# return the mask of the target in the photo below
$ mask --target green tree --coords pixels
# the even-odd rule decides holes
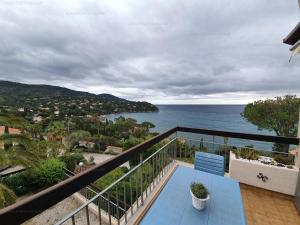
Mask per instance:
[[[130,136],[129,139],[122,139],[121,142],[122,146],[124,150],[127,150],[132,147],[135,146],[143,141],[143,139],[137,138],[133,136]]]
[[[36,168],[30,168],[25,171],[1,178],[0,177],[0,182],[2,183],[12,190],[17,196],[21,196],[30,193],[34,192],[39,189],[39,188],[36,181],[36,174],[34,173],[35,169]]]
[[[42,132],[42,128],[41,124],[37,123],[33,123],[35,124],[28,124],[28,126],[26,128],[32,138],[32,139],[36,140],[40,137]]]
[[[35,171],[37,177],[37,181],[40,187],[43,187],[50,186],[58,182],[64,178],[65,174],[64,170],[65,164],[65,163],[56,158],[52,158],[52,159],[45,160]]]
[[[146,129],[148,133],[151,128],[155,128],[155,125],[153,123],[146,121],[144,122],[142,122],[141,126],[145,128],[146,128]]]
[[[26,167],[31,166],[37,165],[39,163],[40,159],[40,154],[36,154],[38,153],[36,148],[32,148],[33,144],[34,141],[31,140],[27,137],[23,135],[19,135],[15,134],[11,135],[7,134],[3,134],[5,135],[0,136],[0,142],[5,143],[3,144],[7,147],[3,150],[0,150],[0,165],[7,165],[11,166],[22,165]]]
[[[66,134],[67,132],[65,124],[63,121],[53,121],[48,125],[47,129],[47,133],[54,136],[55,137],[59,140],[62,141],[62,139]]]
[[[105,189],[108,186],[118,179],[126,173],[126,170],[124,173],[124,169],[120,167],[118,167],[116,168],[105,175],[99,179],[94,183],[97,187],[98,188],[101,190]]]
[[[75,131],[71,133],[71,134],[67,136],[66,140],[68,144],[69,148],[72,148],[76,143],[77,145],[79,141],[85,141],[91,138],[91,134],[87,131],[81,130],[77,130],[79,131]]]
[[[75,154],[66,154],[58,158],[65,163],[67,169],[73,172],[75,169],[77,164],[79,164],[81,162],[85,162],[86,160],[82,154],[78,153],[73,153]]]
[[[246,120],[255,125],[260,129],[266,129],[275,132],[279,136],[296,136],[297,132],[297,126],[299,114],[300,99],[293,95],[287,95],[283,97],[277,97],[274,99],[269,99],[257,101],[253,103],[247,104],[242,114],[241,114]],[[288,152],[290,146],[286,144],[275,144],[273,150],[279,151]]]
[[[10,149],[6,150],[0,150],[0,165],[14,166],[18,165],[22,165],[26,167],[33,166],[37,165],[40,161],[40,158],[36,155],[33,152],[21,149]]]
[[[22,129],[26,128],[28,126],[29,122],[24,119],[20,117],[15,116],[15,115],[4,113],[0,113],[0,126],[10,127]]]

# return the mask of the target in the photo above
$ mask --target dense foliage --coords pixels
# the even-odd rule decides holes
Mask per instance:
[[[16,197],[13,191],[12,191],[4,185],[2,184],[0,184],[0,209],[12,204],[15,203],[16,199]]]
[[[246,146],[240,149],[236,149],[232,151],[235,153],[235,154],[237,158],[240,158],[250,160],[258,160],[260,155],[260,153],[254,149],[253,150],[253,145],[246,145]]]
[[[99,179],[94,183],[96,187],[102,190],[108,186],[119,178],[123,176],[128,170],[126,167],[119,167],[115,169],[108,173],[104,176]]]
[[[154,172],[151,163],[146,163],[138,169],[134,171],[128,176],[124,179],[116,184],[113,188],[106,192],[110,197],[110,198],[114,203],[118,198],[118,202],[121,206],[125,204],[130,205],[130,201],[135,202],[137,198],[141,195],[142,190],[144,191],[149,185],[151,181],[150,179],[153,175],[153,171],[156,177],[159,171],[158,168]],[[125,167],[120,167],[115,169],[103,177],[99,179],[95,182],[95,186],[101,190],[109,186],[109,185],[128,172],[128,169]],[[108,196],[103,196],[106,197]]]
[[[67,116],[80,116],[95,115],[97,116],[105,114],[125,112],[142,112],[157,111],[158,107],[146,102],[138,102],[130,101],[107,94],[102,94],[98,95],[85,92],[76,91],[65,88],[55,86],[43,85],[30,85],[5,81],[0,81],[0,104],[3,111],[9,110],[10,112],[14,111],[19,115],[30,120],[35,116],[40,116],[46,119],[56,118],[57,117],[61,119]],[[21,107],[25,110],[18,111]]]
[[[271,99],[256,101],[253,103],[247,104],[242,115],[245,118],[250,122],[258,126],[259,129],[265,129],[272,130],[279,136],[296,136],[297,132],[297,126],[299,115],[300,99],[295,96],[287,95],[283,97],[276,97],[275,99]]]
[[[65,174],[64,170],[65,164],[61,161],[57,159],[53,158],[54,159],[49,159],[44,161],[35,171],[37,182],[40,185],[38,186],[45,187],[50,186],[58,182],[64,178]]]
[[[3,126],[8,127],[8,126],[16,128],[24,128],[30,125],[29,124],[24,118],[16,116],[12,114],[4,113],[0,113],[0,125]]]
[[[149,129],[154,128],[154,124],[147,122],[139,124],[135,119],[120,117],[112,121],[105,119],[104,114],[127,112],[140,112],[157,111],[158,107],[146,102],[133,102],[107,94],[98,95],[70,90],[65,88],[45,85],[28,85],[4,81],[0,81],[0,126],[4,126],[4,133],[0,133],[0,163],[1,167],[21,165],[26,168],[26,172],[21,172],[1,179],[0,181],[6,188],[0,190],[0,198],[6,190],[19,196],[36,192],[57,183],[65,177],[64,168],[77,173],[94,165],[94,158],[85,159],[81,152],[89,152],[104,153],[108,146],[117,147],[126,150],[156,135],[156,133],[151,133]],[[121,167],[96,183],[101,189],[128,170]],[[78,166],[79,162],[83,162],[83,166]],[[11,202],[6,200],[6,204]]]
[[[60,160],[65,163],[66,169],[70,170],[72,173],[75,169],[77,164],[78,165],[81,162],[86,162],[86,160],[82,154],[78,153],[73,153],[75,154],[66,154],[62,156],[59,157]]]
[[[3,183],[13,191],[17,196],[21,196],[35,191],[38,190],[41,185],[38,184],[36,175],[35,170],[34,170],[31,169],[26,171],[12,175],[7,177],[1,178],[1,183]]]
[[[276,155],[274,158],[274,160],[278,163],[280,163],[284,165],[294,165],[295,163],[294,157],[290,155],[284,156],[280,155]]]
[[[19,165],[23,165],[28,170],[1,179],[0,182],[5,185],[19,196],[34,193],[52,185],[65,178],[65,173],[64,168],[76,173],[88,168],[94,164],[92,156],[88,159],[84,158],[82,152],[94,152],[103,153],[109,145],[122,148],[126,150],[142,142],[156,134],[149,131],[155,126],[148,122],[140,124],[135,120],[122,117],[117,118],[113,121],[106,120],[101,121],[94,117],[89,118],[87,117],[82,118],[78,117],[59,119],[34,123],[13,114],[0,113],[0,126],[11,127],[19,129],[20,134],[11,134],[7,132],[0,136],[0,144],[3,143],[5,148],[0,150],[0,166],[8,165],[12,166]],[[104,177],[96,183],[101,188],[105,187],[127,171],[127,169],[121,168]],[[78,166],[79,162],[83,162],[83,166]],[[155,149],[148,151],[150,155]],[[137,159],[137,163],[141,159]]]
[[[76,117],[62,120],[54,120],[47,124],[42,123],[32,123],[22,118],[6,113],[0,113],[0,124],[9,127],[20,127],[21,134],[8,134],[0,135],[0,143],[4,143],[4,151],[0,151],[0,165],[18,165],[33,166],[37,164],[41,161],[50,157],[67,154],[74,151],[78,152],[82,151],[91,152],[104,152],[109,145],[113,146],[120,147],[126,150],[156,135],[156,133],[152,133],[148,130],[155,126],[148,122],[140,124],[134,119],[121,117],[115,119],[115,121],[99,121],[94,118],[80,118]]]
[[[295,96],[291,95],[287,95],[283,97],[277,97],[274,99],[269,99],[257,101],[253,103],[247,104],[242,115],[246,120],[254,124],[260,129],[267,129],[275,132],[279,136],[297,136],[297,127],[299,116],[300,99]],[[274,150],[288,152],[288,145],[281,144],[277,144],[274,146]]]

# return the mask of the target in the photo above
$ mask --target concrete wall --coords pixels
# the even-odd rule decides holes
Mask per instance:
[[[296,207],[299,213],[300,213],[300,175],[298,175],[298,179],[296,191],[294,201]],[[295,164],[300,168],[300,145],[297,146],[297,151],[295,160]],[[298,129],[297,137],[300,138],[300,114],[299,112]],[[300,0],[299,1],[299,8],[300,6]]]
[[[231,178],[235,179],[242,183],[274,191],[290,195],[295,196],[298,179],[299,170],[298,168],[292,169],[287,168],[268,165],[263,164],[258,162],[257,163],[246,160],[237,159],[231,151],[230,156],[229,174]],[[268,177],[268,181],[264,182],[260,179],[256,178],[259,173],[262,173],[263,175]]]

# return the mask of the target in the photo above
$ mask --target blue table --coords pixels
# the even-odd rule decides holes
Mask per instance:
[[[229,178],[211,174],[185,167],[178,166],[176,170],[151,207],[144,217],[141,223],[143,225],[191,225],[195,224],[200,225],[246,225],[246,221],[244,211],[241,194],[238,182]],[[200,182],[206,185],[210,193],[210,198],[207,207],[204,211],[199,211],[193,208],[190,193],[190,184],[193,182]]]

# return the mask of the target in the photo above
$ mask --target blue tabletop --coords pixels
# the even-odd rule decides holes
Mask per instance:
[[[185,167],[178,166],[176,170],[143,219],[141,223],[143,225],[191,225],[195,224],[200,225],[246,225],[244,212],[241,194],[238,182],[234,180],[224,177],[215,175]],[[190,193],[190,186],[192,182],[201,182],[207,187],[210,193],[210,199],[206,209],[202,211],[199,211],[193,208]]]

